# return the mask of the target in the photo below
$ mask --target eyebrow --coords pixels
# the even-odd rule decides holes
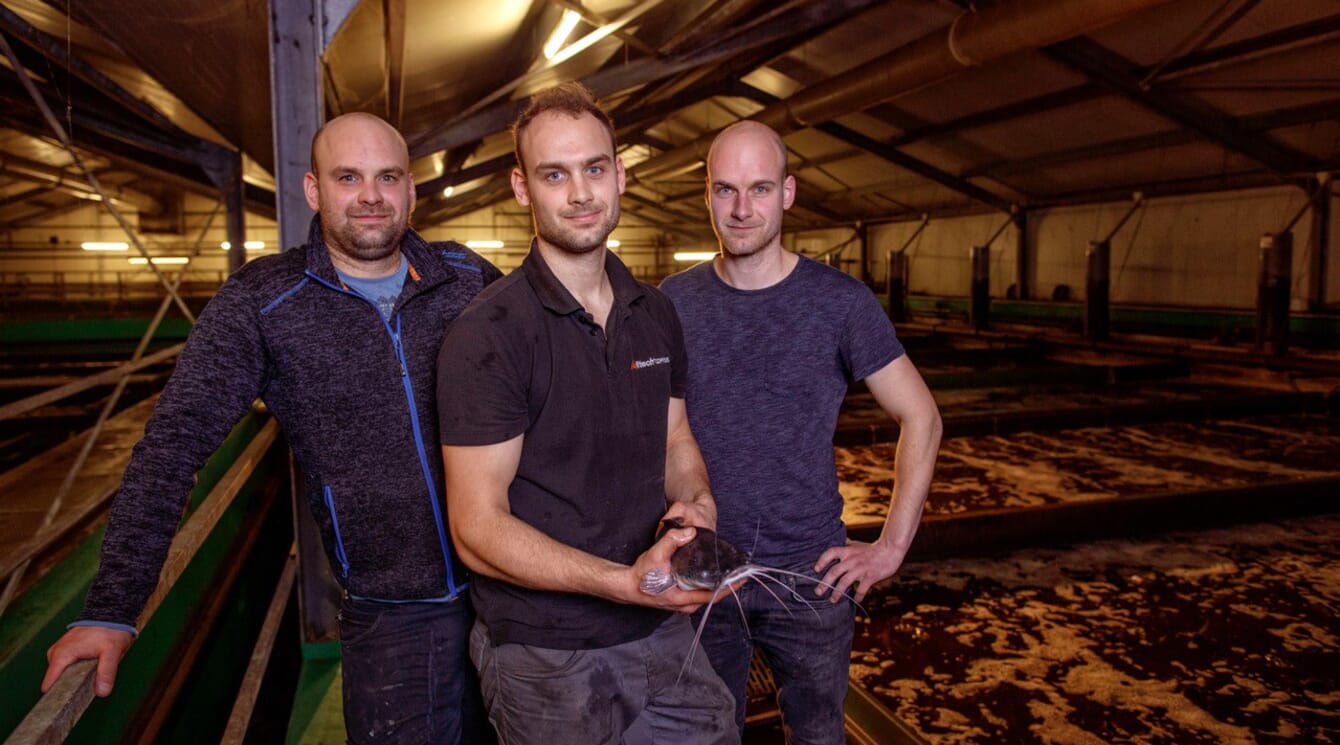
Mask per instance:
[[[592,157],[581,163],[581,167],[586,167],[597,164],[612,162],[612,157],[607,154],[602,154]],[[539,163],[535,166],[536,170],[557,169],[561,170],[566,169],[566,164],[558,161],[547,161]]]
[[[738,190],[740,188],[735,184],[727,181],[719,180],[712,180],[712,188],[715,189],[722,187],[726,187],[733,188]],[[751,182],[748,187],[765,186],[775,187],[778,182],[770,179],[765,179]]]
[[[343,174],[347,173],[360,174],[364,172],[357,167],[344,165],[337,165],[330,170],[334,174]],[[386,168],[375,171],[377,175],[391,174],[398,175],[403,175],[407,172],[405,168],[397,165],[389,168]]]

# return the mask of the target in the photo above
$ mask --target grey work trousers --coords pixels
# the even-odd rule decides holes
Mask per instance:
[[[485,623],[477,620],[470,637],[470,654],[479,670],[485,704],[501,745],[738,745],[740,737],[734,718],[734,699],[700,649],[686,669],[684,665],[695,635],[687,617],[677,615],[667,620],[648,637],[612,647],[584,650],[557,650],[518,644],[492,645]]]

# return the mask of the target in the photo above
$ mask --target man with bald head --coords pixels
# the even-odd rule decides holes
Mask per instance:
[[[98,659],[95,693],[110,695],[118,665],[138,632],[138,618],[156,582],[196,472],[259,396],[280,423],[303,473],[302,490],[318,524],[332,569],[345,591],[340,613],[345,720],[349,743],[475,743],[487,738],[470,712],[483,712],[466,647],[474,615],[467,597],[467,572],[453,555],[446,520],[435,407],[436,357],[447,327],[478,291],[501,275],[495,267],[457,243],[429,243],[408,226],[416,198],[405,141],[394,128],[375,116],[353,112],[329,121],[313,138],[311,170],[302,184],[314,216],[307,245],[251,261],[229,278],[201,314],[128,466],[112,508],[102,550],[102,564],[79,617],[49,651],[43,691],[76,659]]]
[[[737,725],[744,727],[746,683],[755,646],[761,649],[778,683],[778,698],[790,744],[843,744],[843,710],[854,625],[853,609],[844,592],[861,601],[872,585],[895,574],[913,540],[932,475],[941,432],[938,408],[871,291],[851,276],[782,247],[782,217],[795,200],[796,179],[787,173],[787,150],[778,133],[758,122],[742,121],[722,131],[708,152],[706,200],[721,250],[715,258],[666,279],[661,287],[673,300],[683,326],[689,361],[687,415],[705,460],[718,507],[718,534],[750,553],[754,562],[810,575],[789,595],[749,585],[736,593],[744,613],[712,613],[701,638],[709,659],[735,696]],[[880,405],[900,426],[892,501],[880,539],[870,544],[847,540],[832,445],[838,411],[850,383],[862,379]]]

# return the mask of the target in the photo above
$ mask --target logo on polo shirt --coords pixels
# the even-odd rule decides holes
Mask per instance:
[[[631,370],[638,370],[651,367],[658,365],[669,364],[671,361],[667,355],[662,357],[654,357],[643,360],[633,360],[630,367]]]

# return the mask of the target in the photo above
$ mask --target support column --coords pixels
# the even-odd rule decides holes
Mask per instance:
[[[905,252],[897,250],[890,249],[887,254],[886,293],[889,318],[896,323],[907,321],[907,298],[908,260]]]
[[[1265,233],[1260,242],[1261,251],[1256,318],[1256,349],[1279,356],[1287,352],[1292,258],[1292,233]]]
[[[277,218],[281,248],[288,249],[305,243],[312,213],[306,202],[302,186],[304,174],[309,170],[310,146],[314,135],[324,118],[320,63],[325,41],[322,35],[323,4],[321,0],[269,0],[271,52],[271,86],[275,152],[274,169]]]
[[[1086,292],[1084,310],[1083,325],[1085,338],[1091,341],[1101,341],[1108,338],[1109,330],[1110,296],[1110,243],[1106,241],[1090,241],[1087,250]]]
[[[275,155],[276,204],[280,246],[285,250],[305,244],[312,214],[302,188],[304,174],[310,169],[310,144],[324,117],[321,56],[335,33],[356,5],[358,0],[269,0],[271,53],[271,86]],[[303,638],[307,642],[337,639],[339,590],[329,569],[303,487],[305,480],[295,474],[293,494],[298,565],[297,587]]]
[[[246,261],[246,250],[244,182],[242,175],[242,157],[240,151],[232,151],[228,176],[222,188],[226,212],[226,232],[230,247],[228,258],[228,265],[230,274],[241,268]]]
[[[1013,214],[1013,221],[1016,228],[1016,273],[1015,282],[1018,300],[1032,299],[1032,262],[1033,258],[1028,246],[1027,211],[1020,209]]]
[[[869,227],[865,222],[858,222],[856,228],[860,243],[859,257],[860,267],[859,277],[868,285],[873,284],[873,276],[870,270]]]
[[[1327,288],[1327,279],[1333,196],[1328,174],[1328,180],[1322,183],[1312,206],[1310,229],[1310,259],[1308,268],[1309,280],[1307,303],[1309,310],[1316,312],[1324,311],[1328,305]]]
[[[990,258],[990,247],[986,245],[971,247],[971,269],[972,273],[969,315],[969,319],[973,327],[977,329],[983,329],[989,326],[989,312],[990,294],[989,290]]]

